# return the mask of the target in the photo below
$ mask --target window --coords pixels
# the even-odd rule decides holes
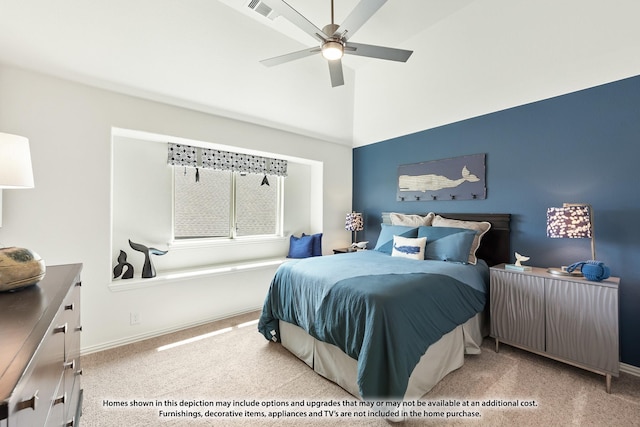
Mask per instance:
[[[256,236],[282,236],[283,189],[284,176],[251,173],[240,171],[224,170],[178,165],[174,165],[174,207],[173,236],[174,240],[213,238],[232,238]]]
[[[237,182],[247,182],[249,191],[237,190],[239,200],[243,194],[256,204],[257,213],[243,207],[235,208],[239,214],[236,238],[231,238],[231,180],[226,181],[227,196],[224,200],[212,198],[208,206],[219,207],[218,213],[226,212],[221,229],[213,227],[202,233],[183,232],[180,238],[175,237],[175,198],[188,193],[174,191],[176,176],[184,179],[186,184],[200,191],[206,186],[195,186],[195,166],[183,165],[168,165],[168,145],[173,142],[196,147],[200,184],[206,184],[206,173],[211,172],[231,176],[231,171],[206,167],[202,154],[207,149],[222,149],[249,152],[246,148],[220,145],[205,141],[180,139],[174,141],[174,137],[124,129],[114,129],[112,142],[111,243],[112,265],[116,265],[121,250],[125,251],[138,276],[142,265],[130,248],[129,240],[160,249],[169,249],[168,255],[155,257],[153,261],[158,273],[198,270],[213,266],[223,266],[285,257],[288,249],[289,234],[321,232],[323,221],[323,162],[282,154],[278,160],[287,163],[285,179],[283,168],[275,171],[273,158],[266,174],[270,185],[261,185],[265,172],[237,174]],[[265,202],[256,198],[266,191],[280,192],[273,210],[278,209],[275,224],[276,234],[258,234],[264,231],[245,230],[246,224],[257,225],[260,219],[272,219],[275,215],[261,215],[268,211]],[[188,236],[219,236],[197,238]],[[204,201],[204,195],[194,196]],[[255,153],[268,157],[266,152]]]
[[[231,237],[230,229],[231,225],[232,179],[232,173],[228,171],[206,170],[199,171],[199,182],[195,180],[193,168],[174,166],[174,239],[182,239],[216,237]]]

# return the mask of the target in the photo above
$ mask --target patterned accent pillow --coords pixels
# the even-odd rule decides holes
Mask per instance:
[[[393,238],[396,235],[413,238],[417,237],[418,229],[417,227],[402,226],[383,224],[381,224],[381,231],[374,249],[375,250],[389,254],[392,254]]]
[[[403,214],[393,212],[389,214],[390,220],[392,225],[401,225],[417,227],[424,226],[431,226],[436,213],[430,212],[424,216],[420,215],[412,214]]]
[[[477,232],[472,244],[469,255],[468,262],[475,265],[477,261],[476,252],[481,242],[483,235],[491,228],[491,224],[487,222],[469,221],[457,220],[445,218],[439,215],[436,215],[431,226],[438,227],[446,227],[463,228],[473,230]]]
[[[424,226],[419,228],[418,233],[418,237],[426,237],[427,241],[425,252],[425,259],[439,260],[451,262],[468,263],[469,256],[471,248],[476,232],[472,230],[461,228]]]
[[[400,257],[418,260],[424,260],[425,254],[425,248],[427,240],[427,237],[415,238],[407,238],[400,236],[393,236],[393,242],[392,257]]]

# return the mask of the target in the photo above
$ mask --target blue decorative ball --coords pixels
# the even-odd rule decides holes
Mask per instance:
[[[602,281],[610,276],[610,268],[603,264],[593,264],[585,263],[581,269],[583,275],[587,280],[594,281]]]

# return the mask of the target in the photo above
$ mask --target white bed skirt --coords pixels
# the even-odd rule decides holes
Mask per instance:
[[[420,360],[410,377],[404,400],[415,400],[425,395],[443,378],[449,373],[463,365],[465,354],[480,354],[480,346],[488,331],[485,312],[478,314],[442,337],[440,340],[430,346]],[[354,396],[361,398],[357,381],[357,361],[344,353],[336,346],[317,340],[306,333],[302,328],[283,321],[279,322],[281,340],[283,346],[313,369],[320,375],[332,381]]]

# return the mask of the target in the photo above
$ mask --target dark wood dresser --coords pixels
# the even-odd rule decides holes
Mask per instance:
[[[13,292],[0,292],[0,427],[63,426],[78,426],[82,400],[80,354],[80,336],[82,329],[80,322],[80,281],[81,263],[56,266],[47,266],[46,275],[38,284]]]

